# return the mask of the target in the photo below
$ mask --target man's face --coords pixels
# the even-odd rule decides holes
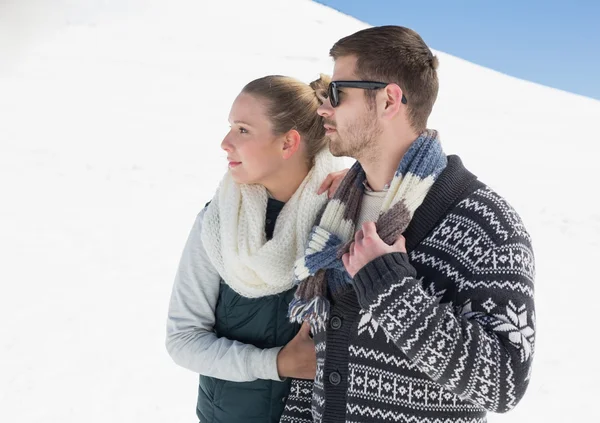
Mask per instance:
[[[330,141],[329,147],[331,152],[334,156],[346,156],[358,159],[374,156],[378,148],[376,140],[382,131],[378,119],[376,105],[368,102],[363,89],[355,88],[339,88],[340,103],[335,109],[327,99],[318,110],[318,114],[324,118],[325,122],[326,134]],[[360,80],[355,74],[356,56],[339,57],[335,62],[332,80],[337,81]]]

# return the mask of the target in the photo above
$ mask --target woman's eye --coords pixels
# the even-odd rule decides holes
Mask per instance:
[[[239,132],[243,134],[248,133],[248,131],[243,127],[239,127]]]

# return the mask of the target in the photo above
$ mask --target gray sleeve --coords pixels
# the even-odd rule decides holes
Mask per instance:
[[[205,209],[199,213],[186,243],[175,279],[169,306],[166,336],[166,347],[173,360],[179,365],[200,374],[230,381],[252,381],[258,379],[280,380],[277,370],[277,355],[281,347],[264,349],[224,338],[218,338],[213,329],[215,322],[215,310],[217,303],[221,278],[207,256],[201,241],[201,229]]]

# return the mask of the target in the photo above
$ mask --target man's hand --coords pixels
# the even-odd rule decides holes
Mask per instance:
[[[301,327],[298,333],[279,353],[277,357],[277,369],[280,377],[283,378],[289,377],[303,379],[314,379],[316,374],[316,355],[314,342],[310,336],[310,326],[308,322],[304,322]]]
[[[355,235],[355,239],[350,246],[349,252],[342,256],[342,261],[347,272],[353,277],[367,264],[373,260],[386,254],[396,252],[406,253],[405,239],[401,234],[393,245],[386,244],[379,236],[376,230],[376,226],[374,222],[365,222],[362,227]]]
[[[349,169],[345,169],[340,171],[330,173],[323,182],[317,192],[318,195],[322,194],[322,193],[327,191],[328,195],[328,198],[332,198],[332,197],[339,186],[344,177],[348,173]]]

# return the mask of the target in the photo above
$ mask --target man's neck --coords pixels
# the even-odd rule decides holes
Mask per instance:
[[[365,172],[368,185],[375,191],[383,191],[390,183],[394,177],[400,162],[416,138],[417,140],[418,134],[410,132],[401,137],[384,137],[384,135],[377,141],[380,148],[377,152],[369,157],[358,159]]]

